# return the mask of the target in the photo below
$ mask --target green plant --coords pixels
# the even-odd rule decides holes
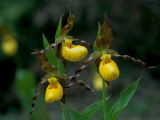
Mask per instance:
[[[90,61],[93,60],[95,61],[97,67],[97,71],[102,78],[103,86],[103,100],[100,100],[86,108],[80,113],[75,112],[71,107],[70,110],[70,120],[89,120],[97,110],[98,111],[103,105],[104,120],[115,120],[118,116],[121,111],[126,107],[129,101],[135,92],[138,86],[139,82],[141,78],[122,91],[119,99],[107,112],[106,103],[110,97],[106,97],[106,93],[105,82],[110,86],[110,81],[117,79],[119,75],[119,71],[117,66],[115,62],[111,58],[111,56],[116,57],[121,57],[126,60],[130,60],[134,62],[142,65],[147,68],[154,68],[154,66],[150,67],[140,60],[136,58],[131,57],[127,55],[122,55],[118,54],[115,50],[109,49],[113,36],[110,28],[109,21],[107,15],[105,15],[105,20],[101,27],[98,21],[98,32],[96,40],[93,47],[94,53],[90,54],[88,59],[82,63],[80,68],[76,70],[74,76],[70,77],[63,73],[66,66],[66,60],[73,62],[79,61],[86,57],[87,50],[84,46],[72,45],[72,41],[78,42],[83,45],[87,45],[92,48],[92,44],[91,44],[68,35],[69,31],[73,28],[74,17],[71,12],[70,7],[68,6],[70,14],[67,20],[67,25],[61,29],[62,23],[62,16],[61,16],[56,33],[55,38],[55,43],[50,45],[47,40],[43,34],[43,39],[44,49],[40,51],[37,50],[31,54],[36,54],[39,56],[39,60],[42,70],[47,73],[42,79],[38,85],[38,89],[36,91],[36,95],[33,99],[32,110],[29,115],[31,115],[34,109],[38,94],[40,93],[40,89],[44,83],[48,81],[49,83],[47,90],[50,89],[51,93],[46,91],[46,95],[52,98],[47,98],[46,102],[53,102],[58,100],[62,100],[62,105],[64,120],[67,119],[65,107],[65,101],[66,89],[70,88],[75,82],[89,90],[95,95],[94,89],[93,91],[90,86],[85,84],[83,81],[77,80],[77,78],[81,73],[82,69],[86,68]],[[55,91],[53,90],[59,89],[59,85],[62,87],[61,92],[56,91],[58,95],[61,93],[60,97],[56,98],[54,97]],[[70,84],[66,86],[65,80],[70,80]],[[104,67],[101,67],[101,64],[104,65]],[[107,74],[109,76],[104,76]]]

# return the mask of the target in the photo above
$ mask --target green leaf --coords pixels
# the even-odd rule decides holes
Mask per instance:
[[[101,26],[99,22],[98,21],[98,27],[97,38],[101,37],[100,36],[100,34]],[[94,52],[99,50],[97,47],[96,42],[97,41],[94,41],[93,50]]]
[[[121,111],[128,105],[128,103],[135,92],[138,86],[139,82],[141,78],[141,76],[139,79],[128,87],[122,91],[119,99],[116,103],[109,111],[107,115],[107,119],[112,120],[116,120],[116,119]]]
[[[85,116],[86,118],[91,119],[91,118],[95,112],[99,110],[103,105],[103,100],[100,101],[95,103],[89,106],[82,111],[81,115]],[[107,100],[111,97],[110,96],[106,98],[106,101],[109,101]]]
[[[47,50],[46,55],[50,64],[58,67],[58,72],[60,73],[64,73],[63,65],[61,61],[58,59],[57,58],[53,49],[51,48],[52,49],[48,51]],[[61,36],[62,19],[62,16],[64,15],[61,15],[58,26],[56,31],[55,38],[55,42],[56,40],[57,39]],[[43,43],[45,48],[46,48],[50,45],[47,40],[45,36],[44,35],[43,33]]]
[[[58,39],[61,35],[61,33],[62,21],[63,13],[60,18],[58,26],[56,31],[55,38],[55,42],[57,38]]]
[[[89,119],[78,113],[74,111],[70,108],[70,120],[89,120]]]
[[[60,73],[64,73],[63,65],[61,61],[59,60],[57,60],[57,65],[59,74]]]
[[[100,23],[98,21],[98,29],[97,38],[99,38],[100,37],[101,27]]]
[[[15,84],[16,91],[21,101],[25,108],[31,109],[30,108],[30,103],[32,103],[32,99],[29,99],[34,95],[35,81],[36,81],[33,72],[29,71],[30,70],[21,69],[17,69],[15,73],[14,86]]]
[[[55,41],[61,36],[61,32],[62,22],[63,13],[60,18],[58,26],[56,32],[55,37]],[[63,65],[61,61],[57,59],[57,65],[59,74],[60,73],[64,73]]]
[[[51,50],[47,51],[46,50],[46,55],[50,64],[56,66],[57,66],[57,60],[59,59],[57,59],[54,51],[52,47]],[[49,45],[50,47],[50,45],[47,40],[44,34],[43,35],[43,42],[44,48],[47,48]]]
[[[98,51],[97,44],[96,46],[96,41],[95,40],[93,47],[93,51],[95,51],[93,52]]]

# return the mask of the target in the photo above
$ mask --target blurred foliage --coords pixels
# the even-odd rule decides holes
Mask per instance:
[[[32,99],[29,98],[35,94],[34,91],[35,93],[35,78],[34,74],[30,71],[29,70],[17,69],[15,73],[15,78],[14,82],[17,93],[20,98],[22,103],[25,107],[26,108],[30,109],[28,108],[32,107],[29,105],[32,103]]]

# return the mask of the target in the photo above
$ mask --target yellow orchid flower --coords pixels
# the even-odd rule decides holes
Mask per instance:
[[[119,70],[117,64],[111,59],[111,55],[109,54],[103,54],[100,59],[101,59],[101,61],[99,67],[99,72],[102,78],[107,81],[111,81],[117,79],[119,76]]]
[[[72,44],[72,40],[70,39],[66,39],[65,42],[62,43],[61,52],[63,57],[67,60],[73,62],[80,61],[86,57],[88,53],[88,51],[86,47],[78,45],[74,45]]]
[[[57,78],[53,77],[52,77],[48,79],[49,84],[46,90],[45,99],[45,100],[47,103],[51,103],[55,101],[61,100],[63,96],[63,88],[60,83],[59,83]]]

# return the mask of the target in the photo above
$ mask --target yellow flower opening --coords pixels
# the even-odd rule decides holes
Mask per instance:
[[[74,45],[72,44],[72,40],[70,39],[66,39],[65,42],[62,43],[61,52],[63,57],[67,60],[73,62],[80,61],[86,57],[88,53],[88,51],[86,47],[78,45]]]
[[[111,59],[111,55],[109,54],[103,54],[101,57],[101,61],[99,67],[99,72],[102,78],[107,81],[111,81],[117,79],[119,75],[119,70],[117,64]]]
[[[14,37],[10,35],[6,35],[4,38],[4,39],[1,46],[2,51],[5,55],[9,56],[13,56],[17,53],[18,47],[18,43],[14,38]]]
[[[95,75],[95,77],[93,81],[93,87],[98,91],[102,91],[103,87],[103,85],[102,81],[103,83],[102,79],[98,73]],[[105,86],[107,89],[107,84],[105,82]]]
[[[52,77],[48,79],[49,84],[46,90],[45,99],[45,100],[47,103],[51,103],[55,101],[61,100],[63,96],[63,88],[59,82],[57,78],[53,77]]]

